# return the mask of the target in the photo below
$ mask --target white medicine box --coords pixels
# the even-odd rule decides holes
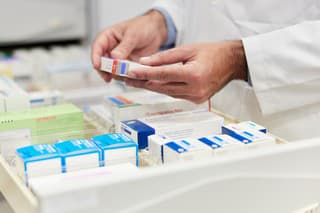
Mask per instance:
[[[250,148],[255,148],[263,146],[273,146],[276,142],[275,138],[258,130],[241,125],[237,124],[229,124],[222,127],[222,133],[230,136],[236,139],[245,144]]]
[[[148,143],[153,141],[148,141],[148,137],[155,134],[171,140],[181,139],[191,137],[196,138],[200,137],[204,135],[219,134],[221,133],[221,128],[224,122],[224,118],[206,110],[194,110],[190,111],[164,115],[152,116],[133,120],[123,121],[121,125],[121,132],[139,144],[139,149],[143,149],[149,146]],[[157,144],[150,145],[151,148],[160,143],[155,143]]]
[[[247,145],[233,138],[228,135],[211,135],[213,136],[208,136],[199,138],[198,140],[212,149],[212,153],[214,156],[217,155],[236,154],[247,150]]]
[[[165,144],[163,148],[163,159],[164,163],[169,163],[179,161],[187,161],[201,159],[213,157],[212,156],[211,148],[202,143],[195,139],[190,138],[190,139],[175,140]]]

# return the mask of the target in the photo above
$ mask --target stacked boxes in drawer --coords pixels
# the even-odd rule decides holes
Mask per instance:
[[[213,135],[196,138],[186,138],[178,140],[168,140],[164,143],[160,157],[164,163],[175,161],[183,161],[201,157],[197,154],[200,153],[204,156],[209,156],[201,152],[206,152],[210,149],[211,156],[223,155],[230,154],[234,155],[248,150],[253,148],[270,147],[275,146],[275,139],[271,136],[266,134],[267,130],[263,127],[250,121],[246,121],[238,124],[229,124],[222,127],[222,134]],[[151,136],[150,145],[150,152],[154,157],[159,158],[159,155],[154,152],[155,141],[162,141],[155,136]]]
[[[26,146],[16,149],[17,165],[18,174],[27,182],[30,178],[49,175],[76,171],[99,167],[122,164],[131,164],[138,167],[139,161],[137,144],[127,137],[121,134],[115,133],[113,134],[107,134],[94,136],[92,140],[82,139],[78,139],[62,141],[58,141],[54,145],[44,144],[38,144]]]
[[[109,97],[105,98],[105,106],[108,111],[111,111],[112,116],[115,126],[116,131],[120,131],[120,122],[122,121],[158,115],[168,114],[186,111],[198,109],[208,109],[207,103],[202,104],[198,105],[185,100],[177,99],[161,94],[156,93],[147,91],[135,91],[137,92],[132,92],[121,95]]]

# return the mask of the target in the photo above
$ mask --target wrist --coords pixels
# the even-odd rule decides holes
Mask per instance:
[[[242,41],[240,40],[236,41],[234,41],[230,42],[231,60],[231,69],[233,73],[231,77],[231,80],[241,80],[248,81],[248,67],[245,52]]]
[[[144,15],[148,16],[153,24],[155,24],[155,27],[158,32],[159,30],[159,33],[161,44],[165,43],[165,42],[167,39],[168,33],[165,18],[161,12],[157,10],[153,10],[153,9],[151,10]]]

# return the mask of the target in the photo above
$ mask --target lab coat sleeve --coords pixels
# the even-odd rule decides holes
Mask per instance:
[[[177,31],[176,41],[175,42],[176,44],[181,43],[181,40],[183,37],[185,26],[185,22],[186,18],[185,17],[187,13],[187,4],[185,0],[157,0],[153,5],[152,7],[157,8],[162,8],[168,12],[168,13],[171,17],[173,21]]]
[[[153,7],[154,10],[157,10],[164,16],[167,28],[167,39],[165,42],[165,43],[159,48],[165,50],[170,48],[175,45],[175,43],[177,36],[177,31],[174,23],[169,13],[164,9],[160,7]]]
[[[303,23],[267,33],[253,36],[242,39],[249,69],[249,74],[251,78],[252,85],[259,103],[261,110],[264,115],[268,115],[284,111],[295,109],[320,103],[320,20]]]

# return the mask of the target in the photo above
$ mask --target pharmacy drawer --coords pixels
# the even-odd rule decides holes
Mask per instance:
[[[208,192],[200,190],[202,186],[222,178],[242,174],[259,174],[262,172],[277,172],[290,171],[299,172],[304,168],[305,158],[298,167],[293,167],[288,164],[289,160],[294,158],[294,153],[297,148],[288,144],[280,138],[276,138],[279,145],[271,149],[263,150],[254,150],[243,155],[231,156],[204,161],[194,162],[183,164],[175,164],[162,166],[154,165],[146,153],[141,153],[141,159],[143,167],[138,169],[137,173],[130,174],[123,176],[109,177],[105,180],[95,181],[95,179],[90,178],[76,187],[74,186],[69,189],[60,190],[59,185],[48,184],[51,186],[44,188],[35,188],[33,192],[28,188],[16,174],[14,170],[9,166],[2,156],[0,156],[0,190],[9,203],[16,212],[30,213],[71,212],[86,212],[90,211],[95,212],[102,208],[111,212],[126,211],[137,212],[151,210],[153,213],[156,208],[160,213],[160,209],[166,209],[162,202],[172,199],[176,199],[186,193],[199,189],[196,194],[204,198]],[[226,123],[237,121],[219,112],[212,110],[218,114],[223,115]],[[170,201],[173,208],[183,204],[178,202],[176,205]],[[93,186],[100,186],[99,191]],[[265,169],[258,164],[266,166]],[[277,160],[281,161],[278,165]],[[301,156],[304,158],[307,154]],[[275,168],[271,165],[277,165]]]
[[[17,189],[16,193],[24,193],[21,200],[17,201],[9,200],[17,212],[41,212],[45,213],[58,212],[102,212],[125,212],[195,212],[199,208],[203,212],[290,212],[310,206],[316,208],[320,199],[320,193],[318,189],[320,185],[320,169],[316,162],[320,161],[320,139],[280,145],[277,149],[256,151],[244,156],[238,156],[222,159],[215,159],[208,161],[193,162],[188,164],[177,164],[141,169],[139,175],[130,175],[102,180],[97,177],[98,182],[93,178],[89,178],[85,181],[74,181],[79,186],[65,185],[56,181],[55,187],[50,186],[46,187],[35,188],[34,195],[18,182],[15,182]]]

